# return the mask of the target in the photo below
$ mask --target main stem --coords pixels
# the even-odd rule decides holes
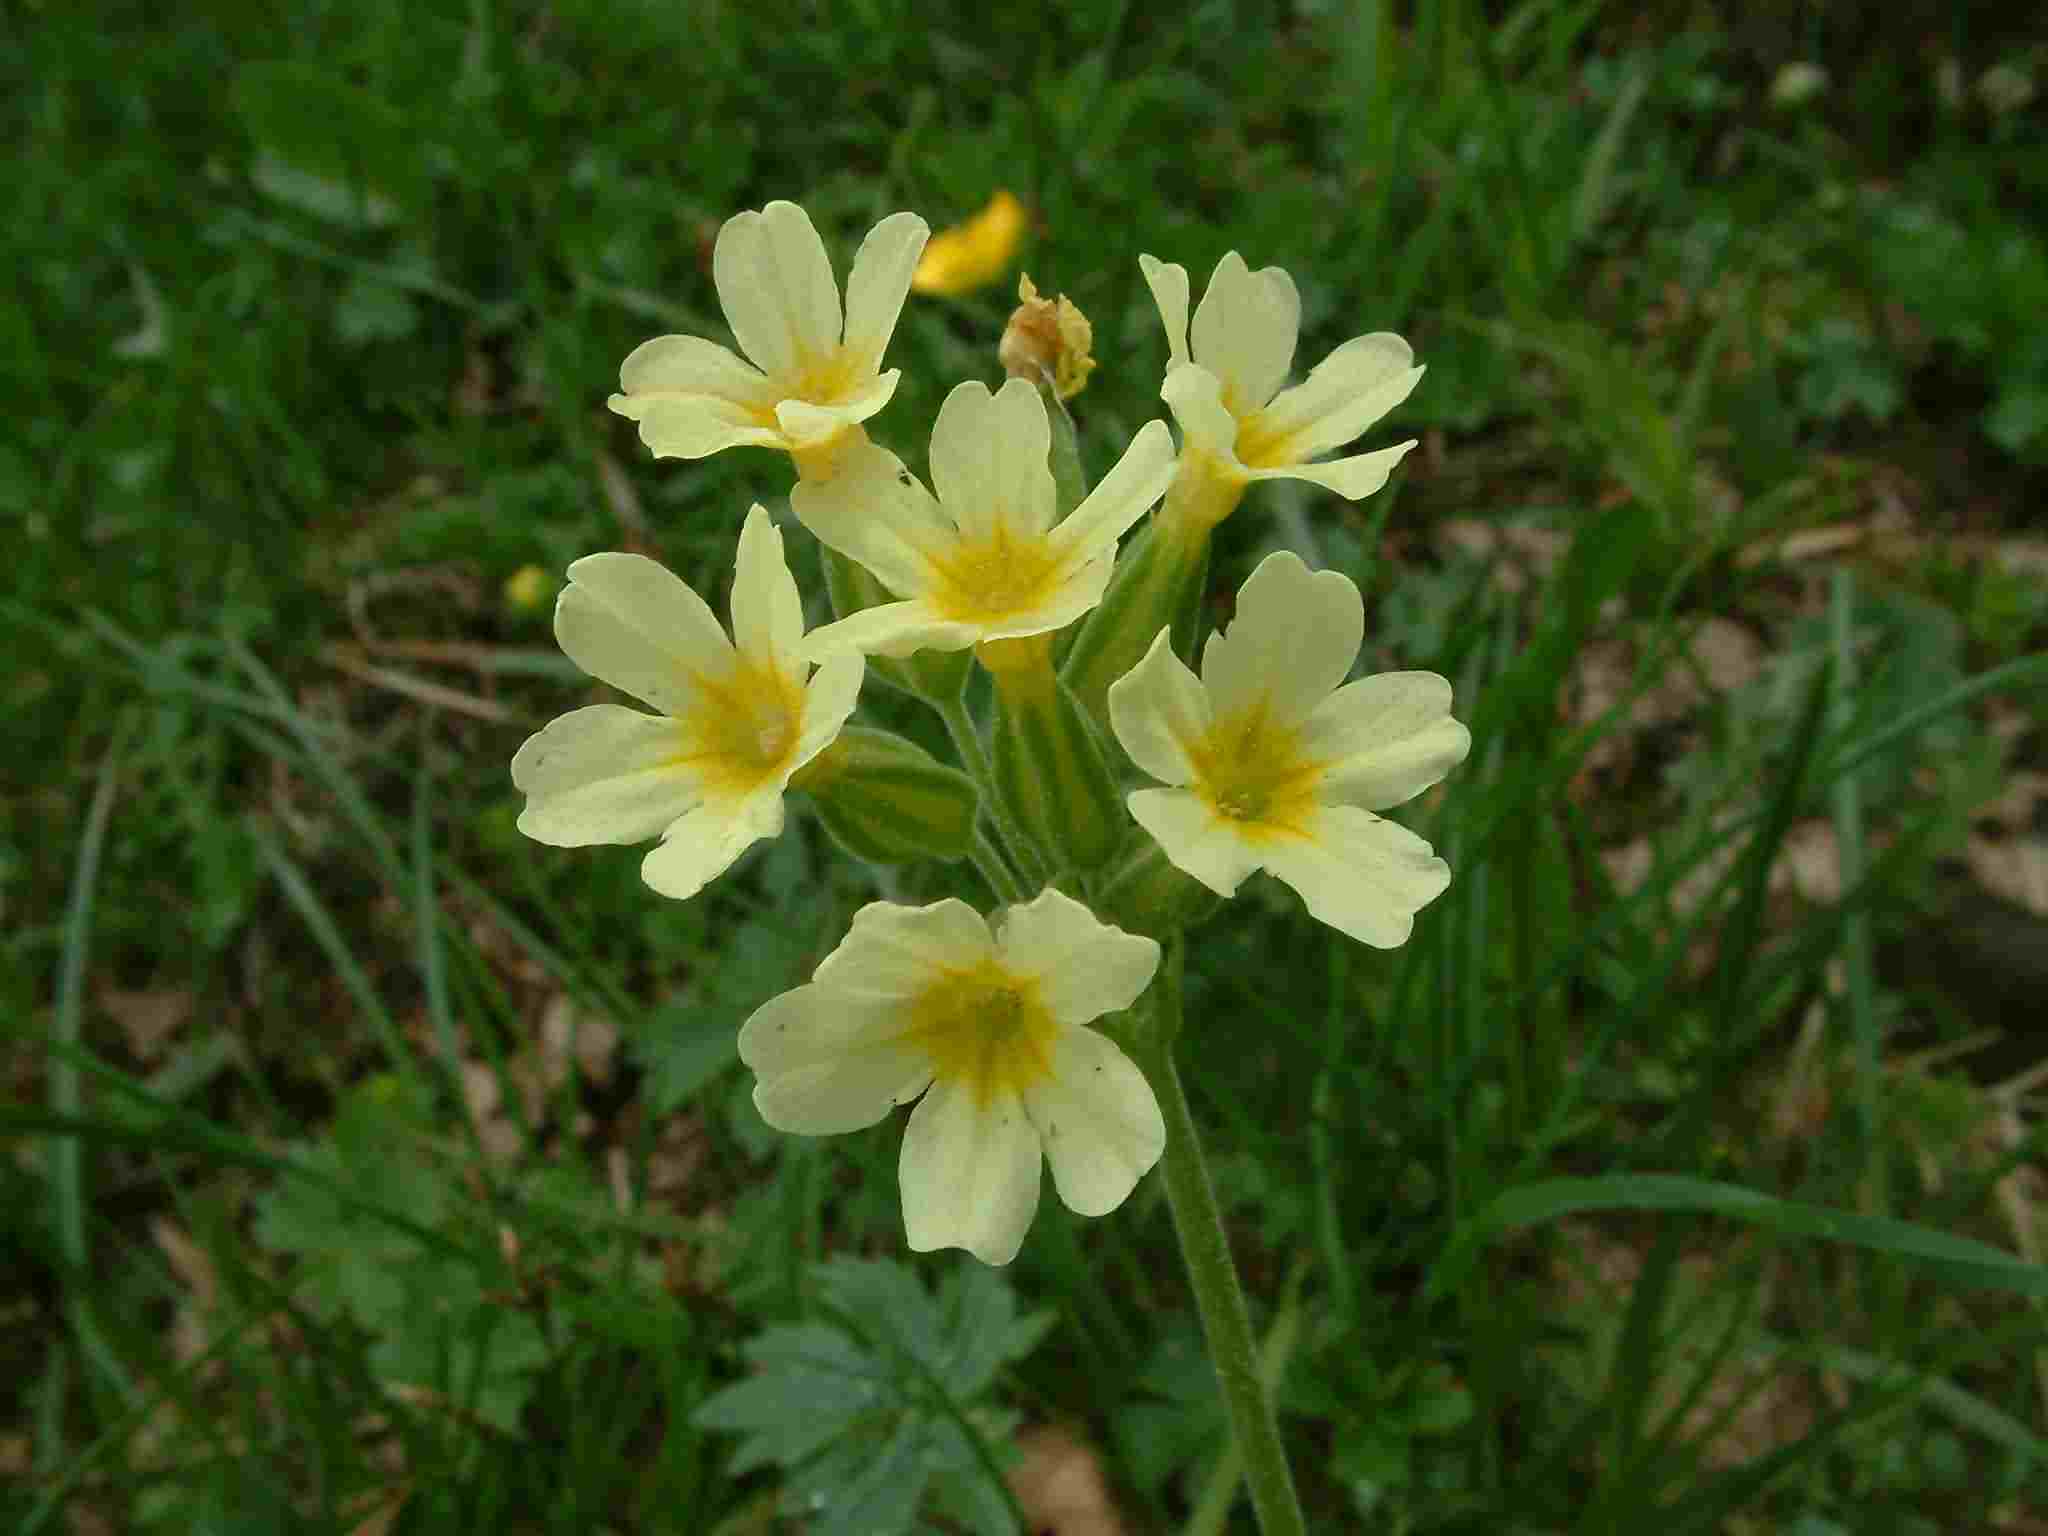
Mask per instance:
[[[1167,1131],[1162,1166],[1174,1223],[1202,1321],[1209,1353],[1220,1380],[1262,1536],[1305,1536],[1306,1528],[1270,1401],[1258,1371],[1258,1357],[1243,1294],[1173,1051],[1181,1023],[1182,940],[1170,940],[1146,1045],[1148,1074],[1161,1105]]]

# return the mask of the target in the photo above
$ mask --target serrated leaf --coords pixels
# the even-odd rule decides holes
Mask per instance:
[[[691,1417],[698,1427],[739,1432],[747,1436],[733,1459],[735,1473],[770,1463],[792,1467],[847,1433],[862,1417],[887,1411],[895,1401],[891,1385],[870,1357],[837,1328],[813,1324],[772,1328],[743,1351],[760,1373],[710,1396]]]
[[[811,1518],[810,1531],[879,1536],[909,1529],[932,1478],[940,1479],[947,1510],[976,1531],[1012,1533],[1006,1494],[989,1469],[998,1464],[991,1439],[1007,1436],[1012,1420],[985,1402],[999,1366],[1035,1344],[1046,1326],[1043,1318],[1020,1319],[1008,1283],[980,1266],[962,1264],[935,1299],[908,1267],[891,1262],[841,1258],[813,1267],[812,1279],[827,1321],[770,1328],[742,1351],[756,1374],[711,1396],[692,1417],[696,1426],[744,1435],[731,1463],[734,1474],[772,1463],[788,1468],[787,1496],[790,1512]]]
[[[910,1530],[932,1473],[931,1457],[916,1427],[906,1425],[877,1450],[844,1444],[816,1462],[789,1485],[785,1501],[791,1514],[810,1517],[810,1536],[890,1536]]]

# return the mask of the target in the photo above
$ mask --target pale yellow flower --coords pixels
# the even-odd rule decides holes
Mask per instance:
[[[871,229],[856,255],[847,285],[843,318],[839,289],[823,243],[802,207],[779,200],[733,217],[721,228],[714,250],[712,276],[743,358],[710,340],[684,335],[658,336],[635,349],[621,366],[621,392],[610,397],[609,408],[638,422],[642,439],[657,457],[699,458],[735,445],[759,445],[801,454],[829,443],[848,427],[878,413],[892,396],[900,373],[878,371],[929,232],[925,221],[908,212],[893,214]]]
[[[1014,378],[993,394],[979,382],[962,383],[948,394],[933,429],[929,454],[935,497],[890,454],[872,443],[858,445],[831,480],[802,482],[790,493],[794,512],[821,541],[863,565],[901,600],[864,609],[813,633],[809,653],[819,658],[838,645],[895,658],[923,649],[957,650],[986,641],[1060,630],[1097,603],[1108,581],[1120,536],[1158,499],[1173,476],[1173,447],[1163,421],[1141,427],[1121,459],[1065,519],[1057,521],[1055,484],[1049,464],[1050,425],[1037,390]]]
[[[962,224],[941,231],[930,240],[912,278],[912,291],[933,296],[959,296],[987,286],[1002,278],[1012,265],[1028,228],[1029,216],[1023,204],[1007,190],[999,190],[982,210]]]
[[[806,659],[801,595],[786,565],[781,535],[758,504],[751,510],[740,537],[732,598],[733,635],[729,639],[704,601],[682,581],[653,560],[625,553],[596,554],[574,562],[556,608],[555,631],[563,650],[586,672],[659,710],[654,716],[613,704],[588,706],[558,718],[524,743],[511,764],[513,783],[529,798],[517,825],[526,835],[550,845],[626,844],[662,838],[641,864],[643,879],[661,895],[692,896],[758,839],[778,835],[784,823],[783,793],[792,775],[833,741],[855,705],[865,665],[857,653],[834,656],[813,672]]]
[[[1213,521],[1228,513],[1245,485],[1264,478],[1309,480],[1354,501],[1379,489],[1415,440],[1365,454],[1326,460],[1319,458],[1351,441],[1405,399],[1423,373],[1402,337],[1377,332],[1346,341],[1292,388],[1284,388],[1298,342],[1300,301],[1292,279],[1277,266],[1251,272],[1236,251],[1220,260],[1200,304],[1189,318],[1189,278],[1184,268],[1141,255],[1140,267],[1153,293],[1167,333],[1171,358],[1162,393],[1184,434],[1183,477],[1201,477],[1215,488],[1211,495],[1179,498],[1208,509],[1199,515]]]
[[[917,908],[878,901],[859,910],[845,939],[819,966],[812,981],[772,1000],[748,1018],[738,1037],[741,1058],[758,1076],[753,1101],[768,1124],[801,1135],[837,1134],[868,1127],[922,1094],[901,1144],[900,1176],[908,1244],[917,1251],[960,1246],[990,1265],[1012,1260],[1036,1212],[1044,1161],[1066,1206],[1084,1216],[1103,1216],[1120,1205],[1164,1151],[1165,1131],[1159,1106],[1141,1071],[1089,1022],[1134,1004],[1158,968],[1159,944],[1102,923],[1082,904],[1049,888],[1031,902],[1008,908],[991,923],[958,899]]]
[[[1450,716],[1451,686],[1432,672],[1389,673],[1343,683],[1363,640],[1363,605],[1357,587],[1339,572],[1312,572],[1297,556],[1282,551],[1265,559],[1241,589],[1233,623],[1206,643],[1200,679],[1173,654],[1164,628],[1140,664],[1109,688],[1108,705],[1115,734],[1137,767],[1169,786],[1129,794],[1127,806],[1173,864],[1220,894],[1231,896],[1246,876],[1260,867],[1295,889],[1314,917],[1369,945],[1394,948],[1409,938],[1414,913],[1446,889],[1450,870],[1422,837],[1371,813],[1403,803],[1435,783],[1468,754],[1470,732]]]

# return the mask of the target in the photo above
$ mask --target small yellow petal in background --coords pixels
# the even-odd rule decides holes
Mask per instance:
[[[925,295],[960,296],[987,286],[1006,276],[1019,250],[1028,226],[1028,211],[1009,190],[999,190],[981,211],[965,222],[936,233],[926,246],[911,280],[912,291]]]

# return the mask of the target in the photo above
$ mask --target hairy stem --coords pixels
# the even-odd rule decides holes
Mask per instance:
[[[1211,1359],[1221,1384],[1262,1536],[1305,1536],[1306,1529],[1266,1387],[1261,1379],[1259,1360],[1241,1287],[1173,1052],[1181,1021],[1182,940],[1176,936],[1169,944],[1158,987],[1153,1024],[1145,1039],[1147,1072],[1161,1105],[1167,1131],[1162,1167],[1176,1232],[1197,1302]]]

